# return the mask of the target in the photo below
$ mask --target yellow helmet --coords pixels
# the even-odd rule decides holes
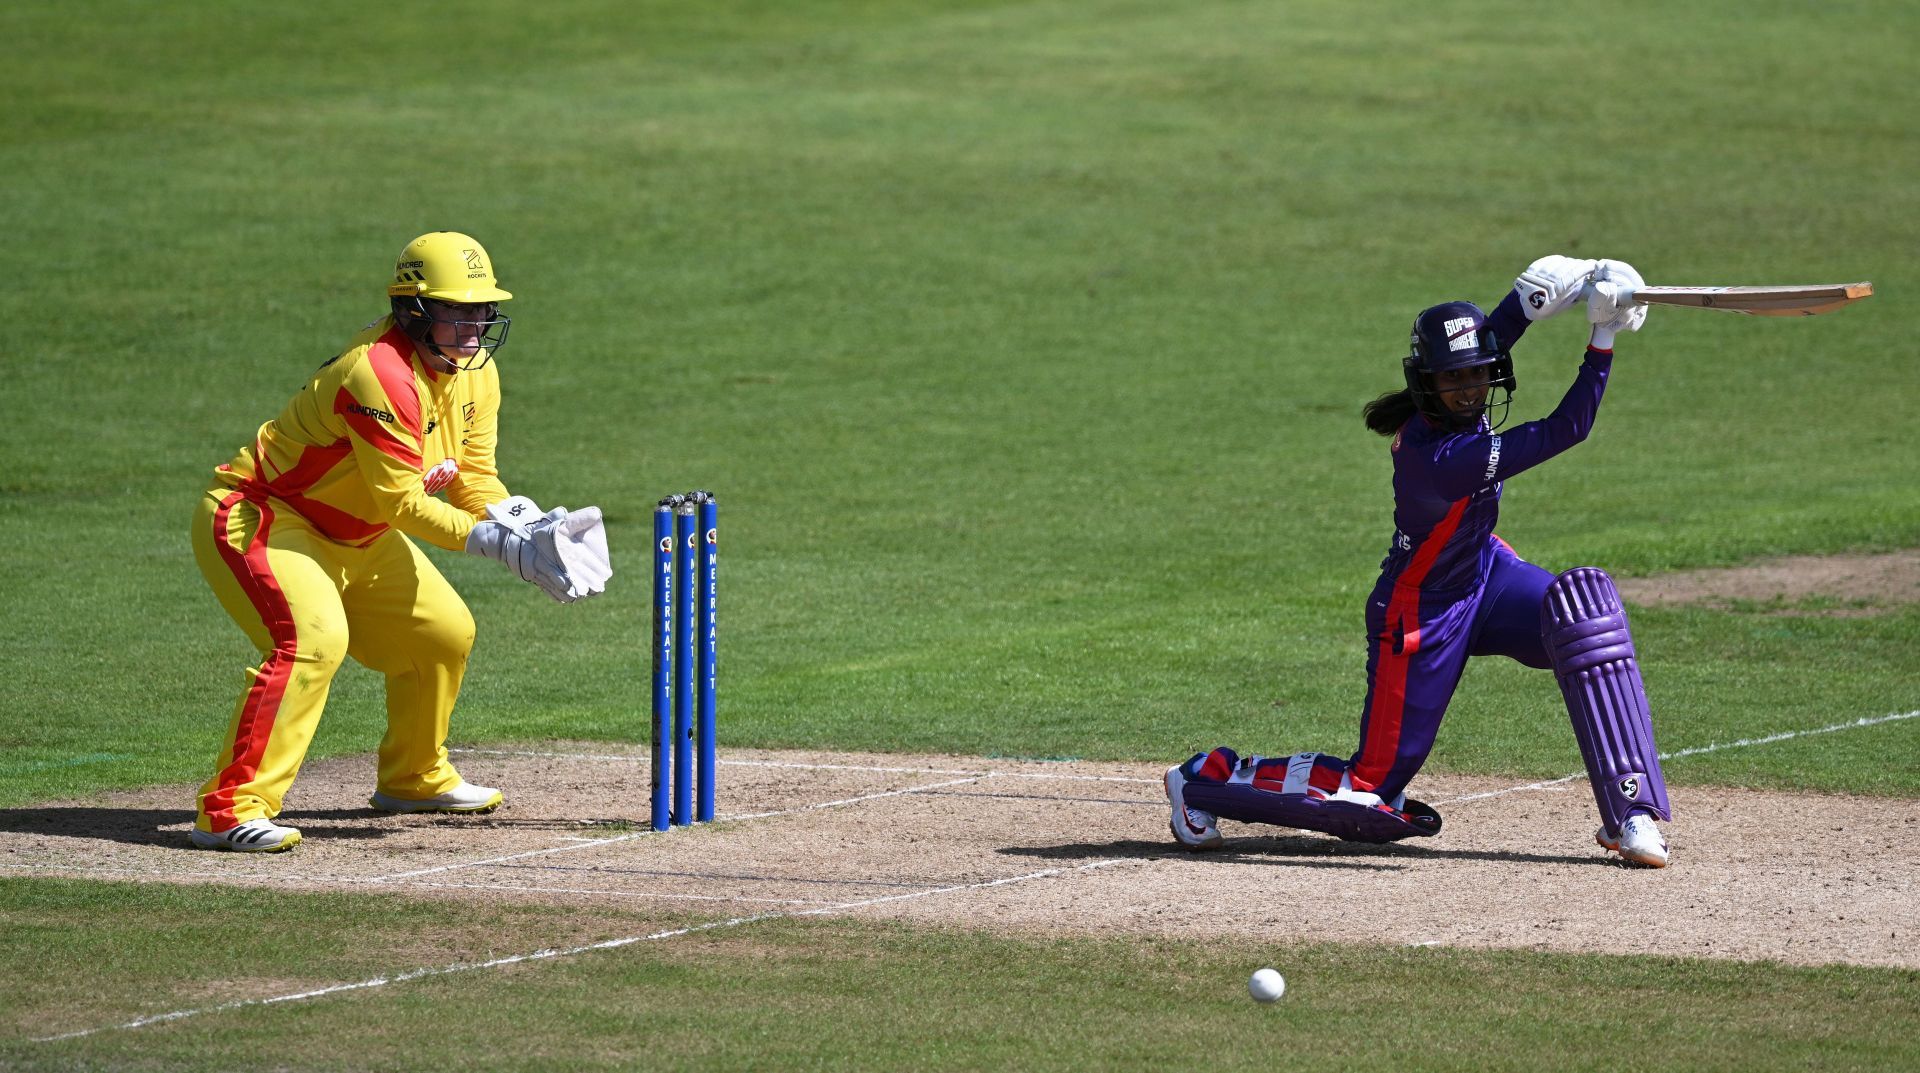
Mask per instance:
[[[513,296],[498,286],[490,258],[479,242],[463,233],[444,231],[425,234],[411,241],[399,255],[388,294],[393,297],[421,297],[466,304],[508,300]]]
[[[513,296],[498,286],[489,255],[476,240],[459,232],[432,232],[414,239],[401,251],[388,292],[395,321],[412,340],[451,366],[471,371],[483,367],[504,343],[511,320],[498,312],[497,303]]]

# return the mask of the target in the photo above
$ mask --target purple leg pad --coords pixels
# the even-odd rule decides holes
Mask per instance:
[[[1542,606],[1542,631],[1607,831],[1616,835],[1631,810],[1646,811],[1665,821],[1672,817],[1656,748],[1649,710],[1624,608],[1610,576],[1595,567],[1580,567],[1561,574],[1548,586]]]
[[[1416,836],[1437,835],[1443,822],[1437,812],[1420,802],[1402,798],[1399,809],[1373,795],[1336,792],[1336,797],[1302,784],[1316,754],[1307,753],[1282,761],[1250,756],[1241,761],[1232,778],[1224,782],[1202,777],[1192,777],[1184,785],[1185,804],[1226,818],[1322,832],[1351,842],[1386,843]],[[1291,760],[1284,791],[1259,788],[1254,778],[1270,785]]]

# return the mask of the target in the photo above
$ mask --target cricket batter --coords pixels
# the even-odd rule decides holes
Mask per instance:
[[[496,471],[495,450],[500,392],[496,357],[511,323],[498,307],[506,299],[484,247],[463,233],[435,232],[415,238],[400,254],[389,290],[391,313],[365,328],[226,464],[220,465],[192,520],[191,538],[199,568],[223,606],[261,653],[235,708],[213,775],[200,790],[193,846],[255,853],[289,850],[302,839],[299,830],[273,823],[308,748],[336,670],[348,655],[386,676],[388,727],[380,747],[373,808],[389,812],[488,813],[503,803],[501,791],[464,782],[449,761],[444,743],[476,630],[469,609],[414,541],[495,558],[563,603],[602,591],[610,572],[599,509],[542,511],[529,499],[510,495]]]
[[[1600,811],[1599,845],[1640,866],[1665,867],[1669,850],[1655,821],[1672,818],[1624,608],[1608,574],[1588,566],[1555,575],[1522,559],[1494,531],[1503,482],[1579,444],[1592,428],[1610,371],[1615,336],[1641,327],[1646,307],[1617,302],[1618,285],[1641,286],[1640,276],[1624,262],[1549,256],[1531,264],[1489,317],[1468,301],[1445,302],[1418,314],[1403,367],[1407,387],[1378,397],[1363,409],[1368,428],[1391,439],[1396,531],[1364,612],[1370,640],[1359,749],[1348,759],[1310,752],[1283,758],[1241,757],[1227,747],[1196,755],[1165,774],[1173,835],[1196,850],[1221,844],[1215,817],[1321,831],[1354,841],[1383,842],[1438,833],[1441,816],[1404,792],[1426,759],[1468,657],[1498,655],[1556,673]],[[1530,324],[1576,305],[1589,281],[1590,340],[1573,384],[1550,416],[1501,432],[1515,379],[1509,350]]]

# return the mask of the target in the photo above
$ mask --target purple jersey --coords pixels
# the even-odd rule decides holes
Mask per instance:
[[[1396,533],[1364,612],[1368,634],[1367,691],[1358,750],[1347,761],[1321,753],[1302,753],[1286,759],[1242,758],[1225,749],[1196,758],[1167,776],[1177,824],[1184,819],[1189,832],[1205,832],[1190,817],[1195,810],[1233,819],[1306,827],[1368,842],[1437,832],[1438,816],[1402,796],[1427,758],[1469,658],[1502,655],[1531,668],[1557,667],[1561,649],[1550,650],[1542,613],[1557,576],[1521,558],[1493,533],[1504,481],[1584,441],[1594,424],[1613,354],[1589,347],[1573,383],[1551,415],[1498,433],[1482,425],[1468,432],[1449,431],[1418,412],[1402,424],[1392,441]],[[1490,334],[1511,346],[1527,328],[1517,295],[1509,294],[1485,321]],[[1609,776],[1615,797],[1636,793]],[[1587,737],[1580,739],[1591,770],[1595,767]],[[1651,730],[1646,729],[1644,753],[1652,755]],[[1615,728],[1627,717],[1608,712]]]
[[[1461,596],[1485,582],[1503,482],[1583,441],[1592,427],[1610,368],[1612,352],[1589,349],[1574,383],[1550,416],[1497,433],[1483,427],[1466,433],[1445,430],[1420,413],[1410,418],[1392,440],[1395,533],[1375,593],[1386,592],[1398,584],[1414,585],[1424,594],[1445,598]],[[1488,318],[1500,339],[1517,340],[1526,323],[1512,294]]]

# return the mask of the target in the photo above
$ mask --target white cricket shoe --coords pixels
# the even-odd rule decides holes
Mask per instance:
[[[428,799],[414,800],[393,797],[377,790],[370,799],[371,807],[379,811],[393,813],[443,813],[482,814],[491,812],[503,804],[503,795],[499,790],[463,782],[455,788]]]
[[[270,820],[262,818],[246,821],[220,833],[208,833],[195,828],[190,835],[192,845],[197,848],[243,852],[274,853],[290,850],[302,840],[301,832],[297,828],[277,826]]]
[[[1610,837],[1604,826],[1596,832],[1596,842],[1605,849],[1618,853],[1627,861],[1650,868],[1664,868],[1668,863],[1669,857],[1667,845],[1653,818],[1641,813],[1634,813],[1625,820],[1618,837]]]
[[[1197,850],[1212,849],[1221,846],[1224,840],[1217,828],[1215,815],[1206,811],[1189,807],[1184,804],[1184,785],[1187,779],[1180,764],[1168,769],[1164,778],[1164,788],[1171,807],[1169,828],[1175,839],[1188,848]]]

